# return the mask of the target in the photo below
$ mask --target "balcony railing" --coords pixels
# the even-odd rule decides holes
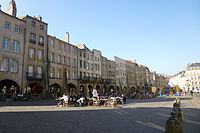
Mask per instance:
[[[49,78],[54,79],[62,79],[62,77],[61,76],[49,75]]]
[[[27,79],[32,80],[30,79],[36,80],[40,80],[44,78],[44,75],[43,74],[33,73],[27,72]]]
[[[110,79],[106,79],[94,77],[79,77],[79,80],[83,82],[89,82],[102,83],[106,83],[108,84],[112,81]]]

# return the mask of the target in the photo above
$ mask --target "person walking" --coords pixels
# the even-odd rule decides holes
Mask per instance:
[[[194,94],[192,89],[190,92],[191,96],[195,95]]]

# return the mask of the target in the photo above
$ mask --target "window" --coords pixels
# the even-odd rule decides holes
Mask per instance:
[[[10,39],[6,38],[3,38],[2,50],[10,50]]]
[[[34,71],[34,67],[32,66],[28,66],[28,76],[33,76]]]
[[[74,70],[73,75],[73,79],[76,79],[76,72]]]
[[[62,47],[62,50],[66,50],[66,45],[63,43],[61,43]]]
[[[32,33],[30,35],[30,42],[32,43],[36,43],[36,35]]]
[[[37,67],[37,78],[42,78],[42,67]]]
[[[68,56],[67,65],[70,66],[70,61],[71,63],[70,58],[70,56],[69,58]]]
[[[84,59],[86,56],[85,51],[83,54]]]
[[[61,72],[60,68],[57,72],[57,77],[60,78],[61,78]]]
[[[92,71],[93,69],[93,64],[90,64],[90,67]]]
[[[36,27],[36,22],[34,21],[32,21],[31,25],[32,27]]]
[[[8,22],[6,22],[5,27],[6,29],[10,30],[11,26],[12,25]]]
[[[50,70],[50,77],[54,77],[55,73],[55,68],[51,67]]]
[[[75,68],[76,66],[76,60],[75,58],[73,62],[75,63],[73,64]]]
[[[14,29],[14,33],[15,32],[19,33],[20,31],[20,30],[19,26],[15,25]]]
[[[80,57],[82,57],[82,51],[80,51],[79,55],[80,53]]]
[[[39,36],[39,43],[38,41],[39,45],[42,45],[43,47],[44,43],[44,37],[43,36]]]
[[[61,56],[59,54],[57,57],[57,63],[61,64],[59,63],[61,63],[60,59],[61,61]]]
[[[86,69],[89,70],[89,63],[86,63]]]
[[[83,65],[83,67],[86,68],[86,62],[84,60]]]
[[[82,60],[80,60],[80,68],[82,68]]]
[[[71,71],[67,70],[67,79],[70,79],[70,72]]]
[[[11,62],[11,72],[13,72],[17,73],[18,71],[18,61],[14,60]]]
[[[51,39],[51,46],[54,47],[55,47],[55,40]]]
[[[66,64],[66,57],[64,55],[62,58],[62,64]]]
[[[43,60],[43,51],[42,50],[38,50],[38,60],[41,60],[39,61]]]
[[[0,70],[6,72],[8,72],[8,59],[3,59],[1,62],[0,66]]]
[[[44,25],[40,25],[40,29],[43,30],[44,29]]]
[[[81,80],[82,78],[82,72],[80,70],[80,76],[79,74]]]
[[[19,51],[19,41],[17,41],[13,40],[12,47],[12,51],[18,53]]]
[[[54,62],[55,61],[54,54],[55,53],[51,53],[50,61]]]
[[[29,57],[30,59],[34,59],[35,57],[35,49],[33,48],[29,48]]]
[[[98,70],[98,67],[96,63],[95,66],[95,70]]]

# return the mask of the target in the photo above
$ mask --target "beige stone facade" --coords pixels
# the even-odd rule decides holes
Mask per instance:
[[[47,23],[43,22],[41,17],[35,18],[37,17],[32,17],[27,15],[27,16],[22,17],[20,18],[26,22],[25,47],[24,55],[25,53],[24,62],[25,66],[24,69],[25,73],[23,75],[25,81],[26,81],[24,85],[25,87],[23,91],[34,96],[42,96],[44,99],[46,96],[47,91],[48,93],[47,86],[47,81],[46,77],[47,71],[46,73],[47,53]]]
[[[129,91],[126,89],[128,89],[127,86],[127,75],[126,64],[126,60],[120,58],[115,56],[114,59],[114,60],[116,64],[116,84],[117,92],[120,93]]]
[[[74,95],[77,91],[77,57],[78,49],[77,47],[66,42],[56,38],[57,37],[48,36],[48,60],[49,64],[48,65],[49,75],[48,80],[49,78],[49,89],[50,93],[54,95],[55,97],[60,95],[66,92],[67,93],[71,95]]]
[[[23,69],[24,63],[23,65],[24,49],[24,43],[25,25],[25,21],[19,19],[14,16],[9,15],[1,11],[0,12],[0,87],[4,93],[10,94],[14,92],[18,92],[18,94],[21,90],[19,89],[23,87],[23,83],[25,82],[22,75],[23,75]]]
[[[91,50],[83,44],[79,45],[73,45],[69,43],[69,33],[66,33],[66,40],[64,41],[48,34],[48,24],[42,20],[42,16],[36,17],[32,17],[28,15],[23,17],[16,17],[17,11],[15,2],[12,0],[9,7],[8,14],[0,10],[0,76],[0,91],[7,94],[16,92],[18,93],[29,94],[34,98],[40,97],[45,98],[49,96],[57,97],[66,92],[70,95],[78,94],[90,96],[93,88],[97,89],[99,95],[108,95],[112,92],[121,93],[132,93],[139,89],[143,89],[144,92],[148,87],[163,88],[168,82],[164,76],[149,71],[148,67],[142,65],[138,65],[135,61],[128,61],[114,56],[114,61],[110,60],[105,57],[103,57],[101,51],[95,49]],[[199,81],[193,80],[194,84]]]

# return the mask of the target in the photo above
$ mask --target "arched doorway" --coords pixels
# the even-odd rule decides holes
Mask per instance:
[[[131,88],[131,93],[132,93],[136,92],[136,88],[134,87]]]
[[[14,81],[12,80],[7,79],[5,80],[0,81],[0,93],[2,93],[8,98],[12,98],[13,93],[20,93],[20,88],[18,84]]]
[[[88,93],[90,97],[92,97],[92,93],[93,89],[92,85],[88,85]]]
[[[127,87],[124,87],[122,91],[123,94],[127,94],[128,92],[128,91]]]
[[[70,83],[69,85],[68,83],[68,91],[70,96],[74,96],[76,93],[76,86],[74,84]]]
[[[59,84],[55,83],[51,85],[50,86],[50,92],[53,97],[56,98],[61,96],[60,91],[61,93],[61,86]]]
[[[27,92],[26,91],[27,94],[36,95],[41,95],[43,88],[39,83],[32,83],[28,85]]]

